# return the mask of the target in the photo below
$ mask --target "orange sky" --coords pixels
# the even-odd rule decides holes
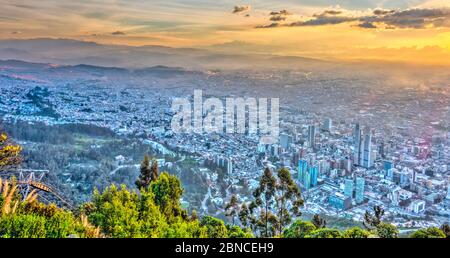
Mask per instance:
[[[163,45],[175,47],[203,47],[231,42],[244,42],[253,46],[245,50],[280,55],[294,55],[328,59],[376,59],[394,61],[403,61],[432,64],[450,64],[450,0],[406,0],[400,1],[386,0],[342,1],[334,0],[234,1],[176,0],[172,1],[108,0],[91,0],[73,1],[45,0],[41,1],[23,0],[0,0],[0,39],[45,37],[68,38],[110,44],[143,45]],[[238,44],[230,44],[228,51],[244,51]],[[375,17],[374,10],[392,11],[393,13]],[[270,28],[255,28],[266,26],[273,23],[277,25]],[[276,14],[282,10],[287,10],[286,14]],[[411,15],[408,10],[418,10]],[[239,8],[233,13],[235,6]],[[335,13],[325,13],[331,10]]]

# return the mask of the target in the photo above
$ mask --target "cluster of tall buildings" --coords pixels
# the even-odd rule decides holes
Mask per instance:
[[[345,179],[344,191],[344,195],[349,198],[354,199],[357,204],[360,204],[364,202],[364,197],[365,179],[362,177],[356,177],[355,179],[353,178],[349,178]]]
[[[319,168],[317,164],[312,164],[308,165],[308,161],[306,160],[299,160],[298,163],[298,181],[302,184],[304,188],[308,190],[312,187],[317,186],[318,182],[319,170]]]
[[[368,127],[364,130],[361,129],[359,123],[356,123],[354,130],[354,164],[366,168],[372,168],[374,165],[374,161],[376,157],[376,152],[372,146],[372,133]]]

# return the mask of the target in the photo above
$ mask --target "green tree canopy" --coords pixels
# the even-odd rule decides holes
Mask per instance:
[[[308,221],[297,220],[288,228],[284,230],[283,235],[284,238],[304,238],[313,231],[317,229],[315,225],[312,223]]]
[[[420,229],[411,234],[411,238],[446,238],[446,236],[443,231],[436,227],[429,227],[431,228],[421,229]]]
[[[306,234],[306,238],[343,238],[343,236],[341,232],[337,229],[327,228],[320,228],[322,229],[318,229],[311,232],[307,235]]]
[[[228,236],[228,232],[227,228],[222,220],[209,216],[204,216],[201,221],[200,225],[206,227],[207,229],[207,234],[209,238],[227,238]]]
[[[354,228],[350,228],[344,231],[343,236],[345,238],[367,238],[370,236],[370,232],[358,227],[352,227]]]
[[[383,223],[378,224],[378,225],[375,231],[377,235],[381,238],[398,238],[399,231],[398,231],[397,227],[391,224],[382,222]]]

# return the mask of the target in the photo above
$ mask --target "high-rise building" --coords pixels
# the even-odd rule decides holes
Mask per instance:
[[[292,136],[285,134],[281,134],[280,137],[280,144],[283,149],[288,150],[289,150],[290,146],[293,141],[293,140]]]
[[[318,182],[318,172],[319,174],[318,166],[316,165],[309,167],[310,181],[310,186],[313,187],[317,186]]]
[[[323,130],[326,131],[331,132],[332,124],[332,119],[328,118],[326,118],[323,125]]]
[[[359,165],[366,168],[371,168],[373,165],[373,161],[372,142],[372,134],[370,130],[367,130],[361,138],[360,141],[358,155],[360,159],[358,165]]]
[[[228,158],[227,161],[227,171],[228,175],[231,175],[233,170],[232,158]]]
[[[357,177],[356,180],[355,198],[356,203],[359,204],[363,202],[364,202],[364,197],[365,183],[365,179],[362,177]]]
[[[361,131],[359,123],[356,123],[355,126],[353,134],[354,142],[354,164],[356,165],[360,165],[361,155]]]
[[[305,175],[307,170],[308,164],[309,163],[305,160],[299,160],[298,163],[298,176],[297,178],[298,182],[302,183],[303,185]]]
[[[303,185],[306,190],[309,190],[311,187],[311,174],[309,170],[306,170],[306,171],[303,177]]]
[[[388,160],[385,160],[383,163],[383,167],[385,171],[389,171],[392,167],[393,169],[393,162]]]
[[[308,141],[309,147],[314,148],[315,146],[315,140],[316,130],[315,125],[309,125],[308,128]]]
[[[353,198],[354,183],[353,179],[345,179],[344,192],[345,197]]]

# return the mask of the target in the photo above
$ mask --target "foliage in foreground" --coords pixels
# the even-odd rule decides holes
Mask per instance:
[[[77,211],[70,211],[60,208],[53,204],[47,205],[39,202],[37,192],[33,191],[24,197],[18,192],[17,184],[14,179],[9,181],[0,178],[0,238],[62,238],[71,237],[94,238],[102,237],[135,238],[252,238],[254,232],[263,237],[306,238],[398,238],[399,230],[393,225],[382,221],[383,211],[381,207],[374,207],[374,214],[366,213],[364,224],[367,230],[356,227],[343,231],[326,227],[326,221],[316,214],[311,222],[298,220],[291,223],[292,219],[300,215],[299,209],[303,202],[298,189],[286,169],[281,169],[275,177],[270,170],[266,170],[261,179],[261,184],[254,193],[255,200],[248,205],[244,203],[240,206],[235,196],[226,207],[226,215],[232,218],[233,224],[228,226],[222,220],[209,216],[198,219],[195,211],[189,216],[186,210],[181,208],[180,199],[184,193],[178,177],[165,172],[158,176],[157,163],[150,164],[148,156],[141,165],[141,175],[136,183],[140,191],[130,191],[123,185],[119,187],[112,185],[102,192],[94,191],[91,202],[84,203]],[[6,166],[16,165],[20,159],[20,147],[7,142],[6,135],[0,134],[0,171]],[[440,228],[433,227],[419,230],[409,236],[416,238],[444,238],[449,236],[450,229],[447,223]],[[235,224],[236,216],[243,227]]]

